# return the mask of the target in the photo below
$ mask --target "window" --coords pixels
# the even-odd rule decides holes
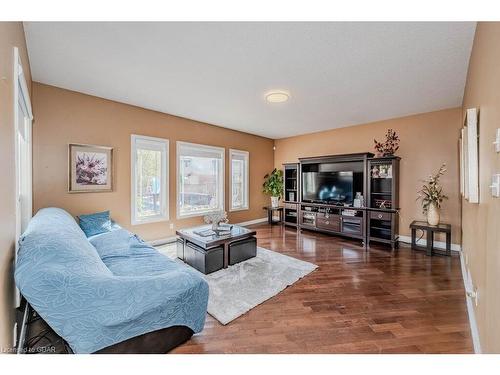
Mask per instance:
[[[200,216],[210,212],[220,211],[224,210],[224,156],[225,152],[224,148],[215,147],[181,142],[177,142],[177,215],[179,218],[192,216]]]
[[[131,162],[132,168],[131,173],[132,177],[131,218],[132,224],[138,224],[168,220],[168,140],[157,138],[135,135],[131,135]]]
[[[231,195],[230,208],[231,211],[242,210],[248,209],[249,203],[249,152],[236,150],[231,149],[229,152],[230,158],[230,197]]]
[[[13,79],[14,93],[14,128],[15,172],[16,176],[15,183],[15,223],[16,239],[19,239],[22,234],[25,230],[32,216],[32,121],[33,119],[29,94],[23,70],[18,48],[14,46],[14,75]],[[20,304],[20,294],[16,286],[15,293],[15,305],[17,308]],[[17,256],[19,248],[19,241],[15,240],[15,257],[14,264],[17,264]]]

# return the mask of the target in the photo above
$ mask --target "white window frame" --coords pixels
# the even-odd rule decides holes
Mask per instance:
[[[193,217],[199,217],[211,213],[225,210],[225,149],[226,148],[180,141],[176,141],[176,205],[177,219],[183,219]],[[182,214],[180,211],[180,193],[181,189],[180,170],[180,159],[182,146],[186,146],[219,153],[221,154],[221,159],[222,163],[221,168],[221,176],[220,180],[222,184],[219,191],[221,198],[221,208],[206,210],[194,213]]]
[[[169,141],[168,139],[132,134],[131,137],[131,225],[137,225],[157,222],[168,221],[169,219],[169,155]],[[136,195],[137,159],[137,149],[142,148],[147,149],[147,147],[140,147],[142,142],[143,145],[149,145],[152,150],[162,151],[161,184],[164,188],[163,188],[160,195],[160,200],[161,214],[145,218],[138,218],[136,215]]]
[[[21,126],[29,144],[32,148],[32,123],[33,117],[29,92],[18,48],[14,46],[13,51],[13,89],[14,139],[15,161],[15,196],[16,222],[15,226],[16,230],[15,255],[14,264],[17,264],[17,258],[19,247],[19,239],[22,234],[23,227],[23,223],[26,224],[32,216],[32,149],[28,149],[28,155],[25,155],[27,164],[22,165],[20,158],[19,139]],[[25,187],[27,190],[24,195],[27,201],[21,202],[20,183],[22,174],[27,182]],[[17,308],[20,304],[20,293],[16,286],[15,291],[15,305]],[[19,110],[20,106],[24,114],[25,124],[19,124]]]
[[[230,170],[229,174],[230,179],[229,184],[229,198],[230,202],[229,203],[231,212],[247,210],[249,209],[249,170],[250,166],[249,157],[249,152],[241,150],[233,149],[229,149],[229,166]],[[233,207],[233,180],[233,174],[232,167],[233,155],[236,156],[243,157],[245,162],[244,179],[245,184],[244,189],[244,205],[240,207]]]

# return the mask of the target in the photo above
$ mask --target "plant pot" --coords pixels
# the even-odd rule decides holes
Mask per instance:
[[[428,224],[433,225],[438,225],[440,221],[440,214],[439,210],[435,204],[431,203],[428,208],[427,215],[427,220]]]
[[[275,196],[271,196],[271,205],[274,209],[275,208],[279,206],[279,197]]]

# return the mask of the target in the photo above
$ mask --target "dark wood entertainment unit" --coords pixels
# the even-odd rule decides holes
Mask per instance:
[[[387,244],[393,249],[398,246],[399,198],[399,164],[400,158],[395,156],[375,158],[372,153],[358,153],[352,154],[334,155],[299,159],[299,163],[284,163],[284,178],[285,182],[284,201],[284,224],[295,227],[299,230],[311,230],[361,240],[364,246],[368,247],[371,242],[375,242]],[[334,172],[340,175],[344,173],[352,179],[353,195],[360,192],[364,198],[363,204],[358,207],[339,202],[331,203],[324,201],[319,202],[303,199],[303,176],[314,176],[319,172]]]

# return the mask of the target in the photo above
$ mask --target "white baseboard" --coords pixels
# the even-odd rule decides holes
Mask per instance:
[[[473,285],[472,280],[469,280],[469,275],[466,268],[463,252],[461,252],[460,257],[462,276],[466,293],[466,302],[469,321],[471,332],[471,336],[473,343],[474,351],[477,355],[481,353],[481,348],[478,328],[475,316],[474,303],[471,297],[467,295],[468,288],[469,290],[471,285]]]
[[[166,244],[171,243],[176,241],[177,237],[178,236],[170,236],[172,237],[168,237],[160,239],[149,241],[146,242],[153,246],[157,246]]]
[[[236,223],[235,225],[245,226],[257,224],[265,222],[267,222],[267,217],[263,217],[265,218],[261,218],[244,222]]]
[[[147,241],[147,242],[153,246],[158,246],[170,243],[175,242],[177,238],[177,236],[169,236],[171,237],[167,237],[155,240]],[[236,223],[234,224],[237,225],[244,226],[262,223],[267,222],[268,218],[261,218],[257,219],[244,222]]]
[[[446,249],[446,243],[442,241],[434,241],[434,247],[440,249]],[[399,241],[406,243],[411,244],[411,237],[409,236],[399,235]],[[454,251],[460,252],[461,250],[461,245],[459,244],[451,244],[451,250]],[[425,239],[421,239],[417,241],[417,245],[424,246],[426,246],[427,243]]]

